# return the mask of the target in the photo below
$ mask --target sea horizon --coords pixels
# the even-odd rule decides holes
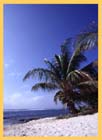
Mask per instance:
[[[9,109],[4,109],[4,112],[9,111],[37,111],[50,110],[66,110],[68,108],[43,108],[45,109],[32,108],[31,109],[29,108],[16,109],[15,107],[15,109],[11,108]]]
[[[56,117],[68,114],[68,109],[64,109],[64,108],[62,109],[54,109],[38,110],[30,110],[32,109],[26,110],[28,109],[24,110],[26,109],[14,110],[16,109],[10,110],[4,110],[4,127],[8,125],[23,123],[33,120],[34,120],[50,117]]]

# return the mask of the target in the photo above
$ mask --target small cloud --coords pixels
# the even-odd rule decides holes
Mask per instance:
[[[19,92],[13,93],[12,95],[8,95],[4,94],[4,108],[7,109],[47,109],[56,108],[60,108],[63,106],[60,104],[56,106],[56,105],[53,100],[53,94],[48,95],[50,94],[45,95],[41,96],[43,95],[33,95],[29,92],[30,93],[26,93],[26,91],[21,93]]]
[[[9,68],[12,64],[14,64],[15,61],[12,59],[11,59],[7,61],[4,65],[5,68]]]
[[[5,63],[4,66],[6,68],[7,68],[11,65],[9,63]]]

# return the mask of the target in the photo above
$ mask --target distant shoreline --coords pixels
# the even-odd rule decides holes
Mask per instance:
[[[68,110],[62,109],[56,110],[52,109],[54,110],[18,110],[12,111],[14,110],[6,111],[4,113],[4,126],[15,124],[25,123],[30,121],[32,120],[36,120],[49,117],[55,117],[64,115],[68,114]]]
[[[66,110],[66,108],[61,108],[55,109],[51,108],[53,109],[4,109],[4,112],[13,111],[38,111],[51,110]]]

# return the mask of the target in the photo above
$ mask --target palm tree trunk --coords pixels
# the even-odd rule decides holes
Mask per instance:
[[[70,100],[67,104],[68,109],[69,107],[69,112],[72,114],[77,114],[78,112],[79,111],[75,108],[75,104],[71,101]]]

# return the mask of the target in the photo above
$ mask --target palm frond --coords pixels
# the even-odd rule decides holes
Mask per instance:
[[[60,70],[62,69],[62,65],[61,62],[62,64],[61,60],[62,62],[61,55],[55,55],[55,64],[56,62]]]
[[[63,104],[61,105],[67,106],[69,100],[67,99],[65,95],[62,91],[59,91],[55,94],[54,99],[54,100],[57,105],[58,100]]]
[[[62,91],[58,91],[55,95],[54,97],[54,101],[57,105],[57,100],[64,100],[61,98],[64,98],[64,95]]]
[[[91,75],[94,79],[98,79],[98,63],[96,59],[95,61],[89,64],[83,68],[81,70],[86,72]]]
[[[88,81],[79,83],[77,86],[83,94],[84,92],[88,93],[93,92],[91,93],[96,92],[98,92],[98,82],[93,80],[92,81]]]
[[[84,52],[87,50],[92,49],[94,47],[98,46],[97,43],[98,45],[97,41],[98,43],[98,32],[96,27],[96,31],[93,27],[92,29],[93,29],[95,30],[90,30],[86,32],[85,31],[78,35],[76,35],[75,42],[74,40],[73,46],[75,49],[75,50],[72,55],[70,60],[69,63],[67,71],[68,74],[71,70],[73,70],[77,69],[80,65],[80,62],[86,61],[86,57],[84,56]],[[92,24],[90,27],[91,29]]]
[[[83,62],[87,60],[86,56],[84,56],[84,54],[82,52],[81,47],[77,47],[75,51],[73,53],[69,62],[69,64],[67,70],[67,74],[72,71],[79,68],[82,61]]]
[[[80,101],[83,101],[87,103],[93,107],[93,108],[97,108],[98,104],[98,82],[96,81],[85,81],[87,82],[83,82],[79,84],[78,84],[77,88],[79,88],[80,92],[80,98],[79,96]]]
[[[41,81],[42,79],[48,81],[49,80],[53,80],[54,82],[55,78],[55,74],[51,71],[47,69],[39,68],[35,68],[37,69],[33,69],[28,72],[27,73],[24,77],[23,80],[24,81],[32,77],[33,78],[38,77]]]
[[[60,56],[55,55],[56,60],[58,64],[58,69],[62,79],[66,79],[67,69],[68,65],[67,54],[63,55],[58,55]]]
[[[73,38],[68,38],[67,40],[66,38],[61,46],[61,55],[64,56],[62,55],[67,55],[67,59],[69,62],[70,59],[73,47],[72,48],[73,44]]]
[[[71,72],[70,72],[67,77],[67,81],[68,80],[74,85],[78,84],[78,83],[87,81],[92,80],[93,80],[91,76],[85,72],[84,72],[80,70],[75,70]]]
[[[35,84],[32,88],[32,91],[35,91],[39,89],[46,90],[48,91],[58,89],[58,86],[56,84],[52,83],[51,83],[41,82],[43,83],[39,83]]]
[[[48,67],[56,76],[57,77],[60,79],[60,75],[58,70],[53,63],[52,64],[49,60],[45,59],[44,60],[44,61],[47,65]]]
[[[84,48],[82,48],[86,50],[94,47],[97,46],[98,38],[98,26],[96,22],[92,21],[92,22],[87,25],[89,26],[86,26],[84,30],[82,30],[80,34],[76,35],[74,47],[80,46],[84,46]]]
[[[94,47],[96,47],[98,42],[97,43],[98,37],[97,39],[98,33],[99,32],[86,32],[88,33],[83,33],[76,36],[76,40],[74,44],[75,49],[77,47],[83,46],[81,49],[84,51],[88,50]]]
[[[85,27],[82,31],[81,33],[94,32],[98,32],[98,26],[96,21],[92,21],[86,26]]]

